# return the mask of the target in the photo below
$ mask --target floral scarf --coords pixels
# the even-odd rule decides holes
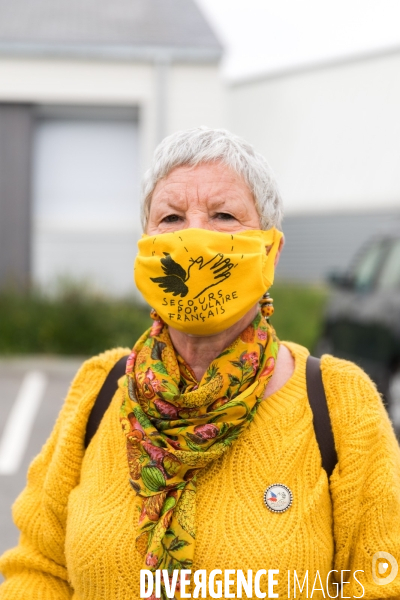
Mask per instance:
[[[211,364],[199,383],[190,366],[175,352],[166,325],[156,320],[152,327],[141,336],[128,359],[124,398],[121,408],[120,418],[126,440],[131,486],[142,499],[136,547],[144,557],[144,569],[167,569],[171,578],[173,570],[190,569],[193,561],[195,537],[196,473],[225,453],[253,419],[274,369],[279,344],[272,327],[259,312],[254,320],[229,347],[224,350]]]

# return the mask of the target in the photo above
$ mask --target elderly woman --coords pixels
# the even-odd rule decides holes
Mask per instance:
[[[3,554],[0,565],[6,580],[0,588],[0,599],[134,600],[139,597],[140,569],[160,573],[160,596],[166,598],[172,585],[176,598],[191,597],[183,580],[192,578],[192,588],[206,577],[207,584],[195,597],[222,597],[209,577],[213,570],[221,570],[225,583],[224,597],[237,597],[235,579],[250,582],[257,597],[293,597],[293,585],[298,579],[297,597],[335,597],[341,584],[343,597],[400,598],[400,576],[396,576],[396,558],[400,560],[400,452],[379,395],[368,377],[354,364],[325,355],[320,364],[338,459],[330,481],[322,465],[307,394],[305,371],[308,350],[293,343],[280,342],[268,320],[272,301],[263,295],[270,288],[282,246],[280,196],[266,161],[242,140],[226,131],[201,128],[172,134],[157,147],[153,165],[144,178],[143,235],[134,267],[136,284],[153,309],[154,324],[133,346],[117,390],[86,452],[83,444],[89,415],[107,374],[129,350],[113,349],[85,362],[74,380],[50,438],[29,469],[27,486],[14,505],[14,519],[21,532],[19,546]],[[264,570],[276,570],[270,588]],[[156,586],[145,594],[159,596]]]

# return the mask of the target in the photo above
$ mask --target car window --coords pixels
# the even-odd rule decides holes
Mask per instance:
[[[385,247],[382,242],[378,242],[368,247],[368,248],[356,265],[354,271],[354,282],[355,288],[359,291],[367,291],[373,287],[382,260]]]
[[[386,289],[391,289],[400,287],[400,239],[392,244],[385,261],[379,276],[378,285],[379,289],[385,290]]]

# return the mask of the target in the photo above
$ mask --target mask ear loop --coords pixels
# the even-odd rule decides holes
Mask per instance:
[[[270,296],[269,292],[265,292],[265,294],[264,294],[259,302],[261,308],[261,312],[264,317],[265,317],[268,322],[269,318],[273,315],[274,311],[273,300]]]

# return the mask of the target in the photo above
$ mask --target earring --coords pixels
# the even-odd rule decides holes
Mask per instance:
[[[263,296],[259,302],[261,309],[262,315],[268,320],[273,315],[274,311],[273,300],[270,296],[269,292],[266,292]]]
[[[164,327],[164,322],[162,319],[155,310],[156,309],[151,308],[150,315],[150,316],[153,321],[150,332],[150,337],[155,337],[159,335],[163,329]]]
[[[152,309],[151,307],[150,314],[150,318],[154,320],[155,321],[162,321],[162,320],[158,314],[153,307]]]

